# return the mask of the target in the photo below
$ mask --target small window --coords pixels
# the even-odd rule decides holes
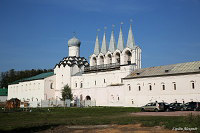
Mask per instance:
[[[83,86],[83,83],[81,81],[80,88],[84,87]]]
[[[95,86],[96,84],[96,79],[95,81]]]
[[[176,84],[174,84],[174,90],[176,90]]]
[[[106,83],[105,79],[104,78],[104,83]]]
[[[131,91],[131,86],[129,84],[129,91]]]
[[[77,83],[75,83],[75,87],[77,87]]]
[[[53,83],[51,83],[50,86],[51,89],[53,89]]]
[[[162,85],[162,89],[165,90],[165,85]]]
[[[139,91],[141,91],[141,87],[139,85],[138,87]]]
[[[150,92],[152,90],[152,86],[150,84],[149,86]]]
[[[119,102],[119,98],[118,96],[118,100]]]
[[[192,84],[192,89],[195,89],[195,85],[193,81]]]

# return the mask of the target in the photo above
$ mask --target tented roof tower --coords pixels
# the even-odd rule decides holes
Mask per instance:
[[[114,36],[114,25],[113,28],[111,35],[110,41],[109,50],[110,52],[114,52],[116,49],[116,44]]]
[[[124,40],[122,30],[122,23],[121,23],[119,36],[118,41],[117,50],[118,48],[121,52],[124,48]]]
[[[104,31],[103,41],[102,42],[101,53],[106,54],[107,50],[106,37],[106,33]]]
[[[95,55],[98,55],[100,52],[100,45],[98,37],[98,33],[97,33],[95,45],[94,52]]]
[[[134,48],[135,44],[134,37],[132,31],[132,24],[130,24],[130,27],[128,35],[127,46],[128,47],[132,49]]]

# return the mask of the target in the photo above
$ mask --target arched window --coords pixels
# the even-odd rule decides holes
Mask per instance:
[[[50,89],[53,89],[53,83],[50,83]]]
[[[164,91],[165,89],[165,85],[163,83],[162,88]]]
[[[129,83],[128,86],[129,91],[131,91],[131,87]]]
[[[124,64],[131,64],[131,57],[132,55],[130,51],[128,49],[125,53],[124,60]]]
[[[150,84],[149,86],[150,92],[152,90],[152,86]]]
[[[92,66],[93,66],[97,65],[97,61],[96,57],[93,57],[92,60]]]
[[[176,89],[176,84],[177,83],[173,82],[173,87],[175,91]]]
[[[120,53],[118,51],[115,55],[115,63],[119,63],[120,65]]]
[[[107,57],[107,64],[111,64],[112,63],[112,59],[111,54],[108,54]]]
[[[101,55],[99,59],[99,65],[103,65],[104,63],[104,57]]]
[[[91,97],[90,96],[86,96],[86,100],[91,100]]]
[[[191,81],[191,85],[192,89],[195,89],[195,85],[194,81]]]
[[[192,89],[196,88],[195,87],[194,82],[192,82]]]
[[[81,89],[83,87],[83,83],[81,81],[80,86]]]

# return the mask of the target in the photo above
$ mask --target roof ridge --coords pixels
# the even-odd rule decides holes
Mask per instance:
[[[200,61],[194,61],[190,62],[186,62],[182,63],[170,64],[166,65],[154,66],[148,67],[137,69],[138,70],[149,68],[159,67],[166,66],[176,65],[181,64],[192,63],[196,62],[200,62]]]

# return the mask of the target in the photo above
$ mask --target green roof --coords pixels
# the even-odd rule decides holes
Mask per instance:
[[[0,88],[0,96],[7,96],[8,94],[8,89],[6,88]]]
[[[49,72],[45,73],[42,73],[38,75],[28,78],[21,79],[16,81],[10,84],[18,84],[20,82],[30,81],[35,80],[43,79],[51,76],[54,75],[54,72]]]

